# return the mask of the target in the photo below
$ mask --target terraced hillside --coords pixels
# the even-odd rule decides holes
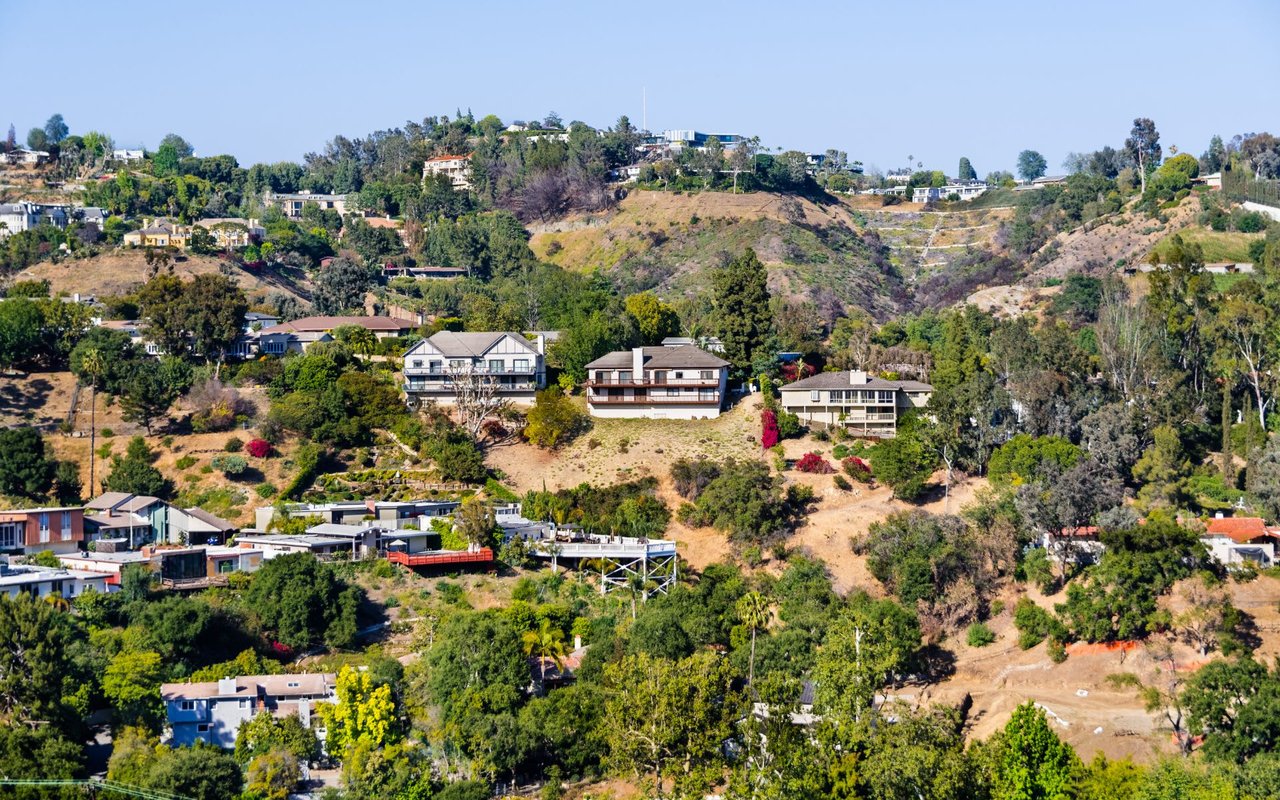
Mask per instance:
[[[955,257],[974,247],[992,247],[1000,223],[1012,215],[1008,208],[953,212],[926,212],[916,205],[873,207],[863,198],[820,205],[806,199],[762,193],[746,194],[633,192],[611,213],[570,219],[533,228],[533,248],[540,257],[574,270],[602,269],[630,291],[652,289],[669,298],[699,296],[710,284],[706,272],[746,247],[753,247],[770,270],[771,291],[780,295],[811,300],[822,308],[859,307],[882,319],[913,308],[911,288],[920,279],[946,269]]]

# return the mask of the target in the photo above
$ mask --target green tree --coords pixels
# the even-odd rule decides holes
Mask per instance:
[[[1084,456],[1081,449],[1062,437],[1052,436],[1033,437],[1027,434],[1018,434],[992,453],[988,466],[988,475],[993,483],[1019,485],[1039,480],[1049,471],[1055,475],[1074,466]]]
[[[154,276],[136,292],[140,320],[145,323],[148,339],[156,344],[162,352],[172,356],[181,357],[188,352],[190,345],[188,311],[188,299],[183,281],[176,275],[162,273]]]
[[[1280,679],[1275,672],[1249,658],[1234,660],[1214,660],[1197,671],[1189,680],[1182,696],[1188,711],[1190,728],[1193,733],[1206,735],[1204,749],[1208,756],[1228,762],[1241,763],[1261,754],[1274,752],[1280,744]]]
[[[47,140],[50,144],[57,145],[63,142],[68,137],[69,129],[61,113],[54,113],[46,122],[43,129]]]
[[[1028,182],[1045,174],[1047,167],[1047,162],[1043,155],[1033,150],[1022,150],[1019,155],[1017,161],[1017,171],[1022,180]]]
[[[767,628],[771,614],[770,604],[767,598],[759,592],[751,591],[739,598],[737,605],[738,616],[744,626],[749,629],[751,637],[748,678],[748,685],[754,685],[757,633]]]
[[[0,719],[11,725],[46,725],[52,730],[73,731],[76,717],[68,701],[80,682],[91,680],[77,658],[75,641],[84,635],[75,630],[71,617],[49,604],[23,594],[16,598],[0,594],[0,640],[6,644],[0,650]]]
[[[535,629],[526,631],[521,636],[523,649],[526,655],[538,659],[541,677],[545,682],[547,661],[552,661],[558,668],[562,667],[565,654],[564,633],[562,629],[552,624],[551,620],[544,617]]]
[[[132,652],[124,651],[113,657],[104,670],[102,680],[103,694],[111,704],[117,727],[132,726],[159,734],[164,721],[164,707],[159,690],[165,674],[165,667],[160,654],[153,652]]]
[[[293,648],[306,648],[322,642],[332,647],[347,647],[354,641],[357,629],[356,616],[360,600],[360,590],[337,577],[332,568],[306,553],[284,555],[267,561],[254,575],[245,596],[247,608],[251,609],[261,625],[281,642]]]
[[[151,769],[143,786],[191,800],[236,800],[243,788],[243,775],[239,765],[231,754],[215,746],[201,742],[189,747],[164,748]]]
[[[112,470],[105,481],[106,489],[113,491],[166,498],[171,492],[171,483],[152,464],[156,456],[147,446],[142,436],[136,436],[131,439],[123,457],[113,457]]]
[[[235,281],[221,274],[208,273],[198,275],[184,287],[185,327],[189,331],[192,349],[208,362],[216,360],[220,364],[229,350],[242,333],[248,304],[245,294]]]
[[[587,421],[585,417],[559,387],[551,387],[536,393],[535,403],[526,416],[526,425],[523,433],[526,439],[537,446],[548,449],[554,449],[570,441],[577,432],[583,428]]]
[[[978,179],[976,171],[967,157],[961,157],[958,168],[957,179],[961,181],[970,181]]]
[[[250,796],[267,800],[287,800],[288,796],[297,786],[302,776],[301,766],[297,757],[286,749],[277,748],[265,752],[253,758],[246,768],[246,792],[241,798]]]
[[[1018,707],[1005,727],[990,741],[992,782],[992,800],[1071,800],[1073,796],[1073,773],[1078,769],[1079,761],[1071,747],[1059,739],[1049,726],[1044,712],[1029,702]]]
[[[0,428],[0,494],[36,500],[43,499],[51,489],[56,469],[56,462],[46,458],[44,439],[35,428],[27,426],[7,428]]]
[[[846,608],[828,629],[813,671],[816,686],[815,707],[839,726],[847,726],[861,722],[871,708],[876,693],[895,677],[906,670],[920,645],[920,628],[915,614],[892,600],[875,600],[864,594],[859,594],[851,600]]]
[[[66,737],[65,733],[51,726],[2,725],[0,729],[0,776],[10,779],[50,780],[80,778],[84,772],[84,746]],[[55,794],[53,789],[44,790],[33,788],[6,787],[7,796],[23,800],[45,800],[49,798],[65,798],[69,800],[83,796],[77,789]]]
[[[135,362],[123,382],[120,403],[123,418],[127,421],[139,423],[150,433],[155,422],[165,417],[179,393],[179,389],[173,384],[170,374],[160,362],[148,359]]]
[[[680,319],[675,310],[649,291],[628,296],[625,301],[626,312],[634,319],[643,345],[657,345],[665,338],[677,335],[680,329]]]
[[[0,370],[7,370],[28,362],[38,347],[43,320],[39,307],[34,301],[26,298],[16,298],[0,302]]]
[[[329,315],[342,313],[363,308],[366,293],[373,287],[377,275],[376,265],[365,266],[345,257],[338,257],[321,270],[313,280],[314,288],[312,300],[316,313]]]
[[[927,440],[928,431],[925,422],[916,414],[909,413],[901,417],[895,437],[878,443],[871,456],[871,466],[874,477],[892,489],[895,497],[911,502],[921,495],[938,462],[937,452]]]
[[[1138,496],[1147,503],[1153,505],[1165,505],[1177,508],[1184,504],[1184,482],[1191,475],[1192,465],[1186,454],[1178,432],[1172,425],[1162,425],[1153,430],[1154,442],[1134,465],[1133,470],[1134,478],[1143,484]]]
[[[766,270],[753,249],[748,249],[713,274],[713,316],[715,328],[725,347],[725,355],[739,377],[748,375],[755,360],[763,354],[763,349],[773,330]]]
[[[1153,121],[1148,118],[1135,118],[1129,137],[1125,140],[1124,150],[1131,163],[1137,165],[1142,193],[1146,193],[1148,175],[1158,167],[1161,160],[1162,151],[1159,141],[1159,134]]]
[[[607,761],[617,772],[650,778],[655,796],[664,796],[664,781],[674,781],[674,794],[683,796],[704,791],[720,778],[723,767],[722,744],[728,738],[739,715],[740,698],[732,689],[733,672],[724,659],[705,651],[679,661],[656,658],[643,654],[629,655],[605,667],[606,704],[600,732],[608,747]]]
[[[376,750],[394,742],[397,736],[395,703],[392,699],[390,684],[375,685],[369,672],[345,665],[338,674],[336,683],[337,703],[319,705],[319,712],[328,733],[326,747],[331,754],[339,754],[356,745],[364,745]]]

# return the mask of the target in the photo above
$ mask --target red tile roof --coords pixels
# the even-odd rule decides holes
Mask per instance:
[[[1274,534],[1271,530],[1267,528],[1262,518],[1254,517],[1232,517],[1228,518],[1213,518],[1208,521],[1205,534],[1213,536],[1224,536],[1231,539],[1237,543],[1243,543]]]

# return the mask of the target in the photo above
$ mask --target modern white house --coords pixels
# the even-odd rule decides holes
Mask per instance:
[[[23,594],[38,599],[49,597],[72,599],[86,592],[93,591],[105,593],[109,591],[108,576],[104,574],[71,569],[11,564],[7,556],[0,556],[0,595],[15,598]]]
[[[539,334],[531,341],[519,333],[507,332],[462,332],[440,331],[410,347],[403,357],[404,389],[411,405],[416,405],[430,401],[446,404],[455,403],[455,381],[476,376],[496,384],[499,395],[516,405],[532,405],[537,391],[546,387],[545,338]]]
[[[341,194],[325,194],[305,192],[299,193],[274,193],[269,191],[264,194],[264,203],[278,207],[285,216],[295,220],[301,218],[304,206],[309,203],[314,203],[322,210],[334,210],[341,216],[345,216],[347,210],[348,196]]]
[[[125,162],[142,161],[145,157],[145,152],[141,149],[114,149],[112,155],[112,160]]]
[[[290,503],[273,506],[258,507],[255,511],[255,526],[261,530],[267,530],[277,517],[288,519],[304,519],[315,518],[322,522],[348,525],[375,522],[386,527],[397,529],[411,526],[428,527],[430,518],[450,516],[461,503],[455,500],[354,500],[325,503]]]
[[[968,181],[948,184],[942,187],[916,187],[913,191],[912,202],[919,203],[926,203],[930,201],[944,200],[954,194],[958,196],[961,201],[971,200],[985,193],[989,187],[983,181]]]
[[[583,384],[586,389],[589,413],[600,418],[709,419],[718,417],[725,402],[728,376],[728,362],[692,345],[641,347],[610,353],[586,365],[587,379]]]
[[[258,714],[267,713],[279,717],[297,714],[304,727],[312,728],[312,718],[318,703],[336,703],[336,675],[331,673],[317,674],[287,674],[231,677],[211,682],[162,684],[160,691],[165,708],[173,746],[189,746],[202,741],[226,749],[233,748],[240,725]],[[323,743],[323,729],[318,729],[317,734]]]
[[[896,433],[898,419],[903,412],[926,407],[932,392],[932,385],[912,380],[888,380],[872,377],[862,370],[848,370],[837,372],[825,372],[780,387],[782,409],[799,416],[804,424],[843,428],[855,435],[879,438],[892,438]]]

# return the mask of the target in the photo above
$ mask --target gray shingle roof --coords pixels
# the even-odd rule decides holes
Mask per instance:
[[[466,332],[438,331],[427,340],[446,357],[476,357],[482,355],[504,336],[510,336],[518,343],[525,347],[533,354],[537,353],[537,348],[520,334],[508,332]]]
[[[779,387],[779,391],[803,391],[825,389],[848,389],[852,388],[915,391],[932,391],[933,386],[915,380],[891,381],[869,376],[866,383],[852,383],[849,370],[837,372],[825,372]]]
[[[671,347],[643,347],[643,369],[667,369],[678,368],[701,369],[718,369],[728,365],[726,361],[691,345],[682,345]],[[586,365],[586,369],[625,369],[632,366],[633,351],[614,351]]]

